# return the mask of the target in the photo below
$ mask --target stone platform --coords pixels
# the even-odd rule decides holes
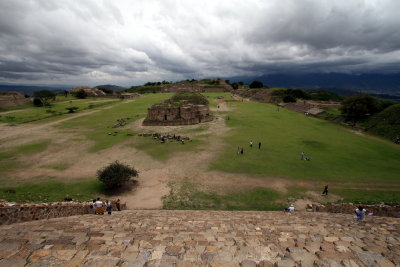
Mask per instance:
[[[361,223],[353,222],[353,215],[321,213],[247,212],[209,211],[153,211],[129,211],[115,212],[111,215],[82,215],[6,225],[0,227],[0,266],[162,266],[350,266],[400,266],[400,218],[368,217]]]

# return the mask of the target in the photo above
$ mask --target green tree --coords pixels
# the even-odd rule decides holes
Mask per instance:
[[[380,102],[377,98],[370,96],[366,94],[359,94],[350,97],[343,101],[341,109],[342,114],[344,114],[347,120],[358,121],[365,119],[368,116],[376,113],[382,110],[382,106]]]
[[[35,91],[34,93],[34,97],[39,99],[42,102],[43,106],[50,106],[50,102],[55,100],[56,96],[57,95],[53,92],[48,90],[42,90],[38,91]]]
[[[235,90],[237,90],[239,88],[239,84],[238,83],[235,83],[231,84],[231,87]]]
[[[254,81],[248,86],[251,88],[262,88],[264,86],[262,82],[260,81],[254,80],[256,81]]]
[[[120,187],[123,183],[128,182],[133,177],[137,177],[138,175],[138,171],[128,165],[125,165],[119,162],[120,161],[116,161],[102,169],[98,170],[97,174],[97,178],[109,189],[112,189]]]
[[[296,100],[293,96],[287,95],[286,94],[283,98],[283,102],[287,103],[292,102],[296,102]]]
[[[75,97],[81,99],[85,99],[87,97],[87,93],[82,89],[81,89],[76,92],[74,94]]]

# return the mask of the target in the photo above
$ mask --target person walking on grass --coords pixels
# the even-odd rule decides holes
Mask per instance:
[[[261,148],[261,142],[259,142],[258,147],[260,150]]]
[[[244,153],[243,146],[240,151],[241,155],[245,154]]]
[[[239,155],[241,151],[239,145],[237,148],[237,154]]]
[[[300,157],[301,155],[301,160],[304,160],[305,156],[305,153],[303,152],[301,152]]]
[[[327,184],[324,188],[323,193],[322,191],[322,195],[323,195],[327,196],[328,194],[328,186]]]
[[[251,149],[253,145],[253,144],[252,140],[250,140],[249,145]]]

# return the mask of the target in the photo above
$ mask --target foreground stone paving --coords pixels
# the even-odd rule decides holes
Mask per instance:
[[[115,212],[111,215],[83,215],[14,224],[0,227],[0,266],[228,266],[343,266],[347,267],[366,266],[400,266],[400,218],[368,217],[361,223],[354,222],[353,215],[320,213],[248,212],[211,211],[154,211],[129,211]]]

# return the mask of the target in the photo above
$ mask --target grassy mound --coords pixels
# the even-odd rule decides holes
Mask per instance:
[[[178,93],[174,95],[171,99],[175,102],[177,102],[181,100],[186,100],[193,104],[202,105],[208,105],[209,103],[209,102],[206,97],[199,93],[185,92],[181,92],[183,93]]]
[[[381,112],[375,115],[365,124],[367,131],[380,136],[393,140],[400,135],[400,104],[396,104],[387,108]]]

